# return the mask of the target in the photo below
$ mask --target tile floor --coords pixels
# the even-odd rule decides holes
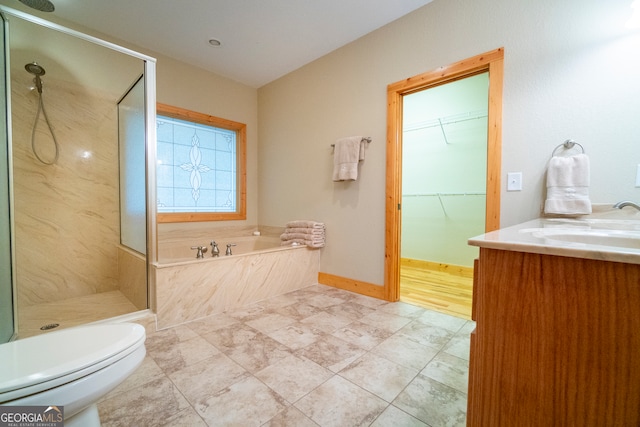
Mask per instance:
[[[402,303],[390,303],[321,285],[315,285],[235,311],[213,316],[169,329],[153,332],[148,330],[146,359],[134,374],[98,404],[103,426],[337,426],[465,426],[469,349],[469,335],[475,326],[473,322]]]

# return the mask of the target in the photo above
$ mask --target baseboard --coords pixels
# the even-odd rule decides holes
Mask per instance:
[[[440,263],[429,261],[405,258],[401,258],[400,265],[404,267],[409,267],[427,270],[445,272],[453,275],[470,278],[473,278],[473,267],[461,266],[457,265]]]
[[[321,284],[349,291],[371,297],[384,300],[384,286],[376,285],[369,283],[346,278],[326,273],[319,272],[318,277],[318,282]]]

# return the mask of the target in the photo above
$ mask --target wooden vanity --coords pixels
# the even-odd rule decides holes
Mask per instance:
[[[473,318],[477,323],[471,339],[467,426],[504,426],[640,426],[640,247],[617,250],[608,247],[574,243],[555,242],[520,231],[545,226],[545,220],[538,220],[488,234],[470,240],[470,244],[481,247],[474,277]]]

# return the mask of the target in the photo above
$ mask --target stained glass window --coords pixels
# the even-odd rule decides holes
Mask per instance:
[[[194,115],[190,114],[189,119],[177,118],[176,114],[164,115],[159,107],[157,119],[157,214],[177,213],[238,213],[240,203],[245,201],[239,195],[239,185],[244,183],[243,168],[239,172],[238,165],[239,143],[237,126],[231,129],[193,120]],[[188,218],[177,216],[171,221],[160,221],[165,222],[195,220],[193,216]],[[215,121],[213,117],[202,115],[207,122]],[[219,119],[224,124],[228,124],[227,120]],[[164,215],[164,219],[171,218]]]

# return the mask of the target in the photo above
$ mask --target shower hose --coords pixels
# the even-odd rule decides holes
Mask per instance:
[[[31,142],[32,150],[36,158],[42,163],[46,165],[52,165],[56,163],[58,159],[59,153],[59,146],[52,127],[48,118],[44,105],[43,99],[42,92],[39,91],[39,96],[38,107],[32,131]],[[35,144],[36,131],[39,120],[40,115],[41,111],[43,115],[46,123],[52,136],[54,144],[55,150],[55,155],[53,160],[49,162],[44,160],[37,152]]]

